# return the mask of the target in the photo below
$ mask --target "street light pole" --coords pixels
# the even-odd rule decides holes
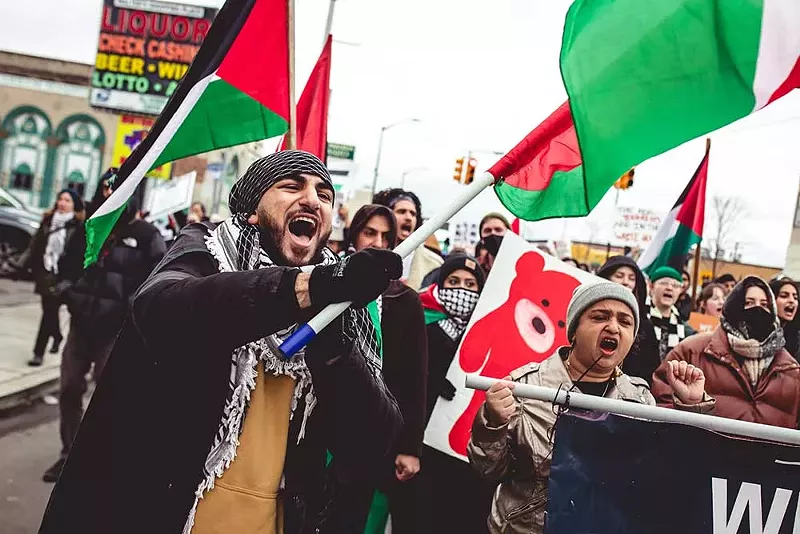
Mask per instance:
[[[388,125],[381,128],[377,153],[373,179],[371,190],[373,196],[376,193],[380,162],[381,157],[383,141],[385,131],[399,125],[411,122],[420,122],[420,119],[416,118],[412,118],[408,119],[405,119]]]

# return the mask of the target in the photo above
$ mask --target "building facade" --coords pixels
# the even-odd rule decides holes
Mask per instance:
[[[57,192],[67,187],[77,190],[86,198],[92,197],[99,179],[111,158],[111,142],[116,130],[117,117],[90,108],[88,102],[91,65],[68,62],[0,51],[0,185],[32,208],[47,208],[53,203]]]

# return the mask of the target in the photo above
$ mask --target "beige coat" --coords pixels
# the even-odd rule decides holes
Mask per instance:
[[[550,471],[552,447],[551,433],[557,418],[551,403],[521,398],[517,410],[508,423],[499,427],[492,427],[487,421],[484,404],[479,411],[472,428],[472,437],[468,446],[468,456],[473,467],[487,480],[501,482],[495,493],[488,522],[488,528],[490,533],[540,533],[544,531],[545,513],[547,505],[547,483]],[[560,354],[556,352],[541,363],[531,363],[512,372],[511,377],[516,382],[557,389],[561,386],[569,388],[573,385]],[[620,374],[604,397],[651,405],[656,405],[645,380]]]

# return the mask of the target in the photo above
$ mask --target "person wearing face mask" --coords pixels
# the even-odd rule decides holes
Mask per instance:
[[[784,348],[784,336],[780,326],[773,294],[766,282],[756,276],[748,276],[736,285],[729,295],[723,308],[720,326],[714,332],[697,335],[685,340],[672,350],[653,377],[653,393],[660,405],[673,402],[674,388],[665,380],[669,367],[676,362],[685,362],[700,368],[706,376],[706,391],[717,399],[715,415],[746,421],[797,429],[800,412],[800,365]]]
[[[479,234],[481,239],[494,235],[502,237],[512,228],[507,218],[501,214],[496,212],[491,212],[484,216],[479,223]]]
[[[652,324],[648,316],[647,295],[647,283],[641,270],[633,259],[627,256],[614,256],[598,269],[597,276],[612,281],[625,287],[633,293],[639,307],[640,325],[636,339],[622,365],[623,372],[630,376],[640,377],[650,383],[653,373],[660,364],[659,347]]]
[[[699,313],[708,315],[719,318],[721,316],[723,307],[725,302],[725,296],[724,289],[720,284],[714,283],[710,283],[704,287],[702,292],[698,301],[698,309]]]
[[[775,297],[778,316],[782,327],[784,331],[785,347],[790,354],[797,359],[800,351],[800,328],[798,325],[797,311],[798,307],[798,292],[796,282],[791,279],[785,277],[770,282],[770,287]]]
[[[649,405],[656,404],[646,383],[642,378],[628,376],[619,369],[628,354],[640,327],[639,304],[632,293],[619,284],[603,281],[579,286],[575,289],[567,310],[567,335],[570,345],[559,348],[544,361],[523,366],[493,385],[486,393],[486,400],[475,419],[467,452],[471,466],[485,479],[499,484],[483,532],[498,534],[510,532],[543,534],[548,498],[548,484],[553,448],[552,433],[558,414],[552,403],[529,399],[514,399],[513,392],[516,382],[555,389],[565,388],[585,394]],[[714,401],[704,392],[704,373],[693,365],[672,363],[664,377],[676,390],[675,400],[670,407],[689,411],[707,413],[713,410]]]
[[[647,315],[654,328],[654,333],[659,345],[659,355],[662,361],[667,353],[676,346],[684,339],[694,334],[694,330],[680,318],[679,312],[675,306],[682,286],[682,278],[680,272],[670,266],[662,266],[653,271],[651,277],[651,290],[650,297],[651,305]]]
[[[484,286],[485,276],[475,258],[465,255],[450,255],[441,267],[438,280],[421,295],[427,329],[429,363],[427,391],[427,422],[438,400],[451,401],[455,398],[456,388],[446,376]],[[483,482],[467,463],[424,445],[421,460],[422,467],[418,477],[417,505],[420,517],[424,519],[417,532],[426,533],[456,532],[465,534],[485,532],[483,521],[488,513],[491,500],[492,486]]]

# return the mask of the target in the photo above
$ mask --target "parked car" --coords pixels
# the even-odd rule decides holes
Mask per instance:
[[[41,214],[28,209],[22,202],[0,186],[0,275],[12,271],[12,262],[26,250],[33,236],[40,226]]]

